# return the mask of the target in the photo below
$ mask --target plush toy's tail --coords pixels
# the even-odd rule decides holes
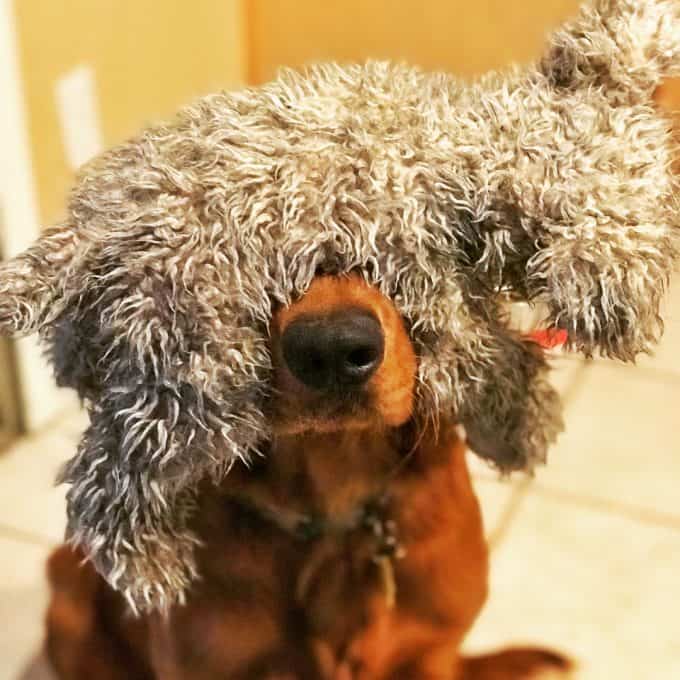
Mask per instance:
[[[550,48],[542,64],[542,69],[553,81],[555,85],[565,87],[602,87],[612,99],[620,97],[629,102],[631,98],[649,101],[654,89],[664,77],[680,75],[680,3],[675,0],[595,0],[583,8],[579,16],[553,35]]]

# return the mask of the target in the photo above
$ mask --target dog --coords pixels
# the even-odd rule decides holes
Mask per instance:
[[[461,657],[460,646],[487,597],[487,553],[480,510],[467,470],[465,441],[455,422],[421,423],[414,416],[414,393],[418,359],[404,322],[391,301],[359,276],[318,276],[301,299],[275,313],[269,333],[276,380],[268,411],[274,430],[270,450],[247,466],[235,466],[220,485],[205,484],[198,495],[193,527],[201,542],[198,552],[200,578],[184,606],[138,618],[126,614],[126,604],[76,551],[64,545],[51,556],[48,567],[52,598],[47,617],[47,652],[60,680],[447,680],[528,680],[548,671],[565,678],[572,663],[563,655],[541,649],[515,649],[476,658]]]
[[[549,366],[536,344],[513,329],[504,303],[509,299],[544,306],[546,327],[564,333],[568,350],[627,360],[651,349],[661,336],[660,300],[680,252],[671,119],[653,105],[652,92],[665,79],[680,75],[680,7],[675,0],[592,0],[550,37],[542,58],[533,65],[465,84],[450,76],[382,62],[316,65],[301,73],[288,71],[266,86],[207,96],[89,162],[81,171],[62,223],[46,230],[32,247],[0,266],[0,332],[16,336],[39,333],[59,384],[76,389],[91,422],[58,479],[67,484],[67,547],[49,561],[53,594],[47,646],[63,677],[260,678],[515,678],[568,666],[563,657],[539,650],[516,650],[474,660],[460,658],[457,650],[484,599],[486,559],[479,516],[465,467],[459,423],[472,450],[501,471],[530,471],[544,461],[562,426],[559,397],[548,379]],[[341,364],[333,353],[350,348]]]

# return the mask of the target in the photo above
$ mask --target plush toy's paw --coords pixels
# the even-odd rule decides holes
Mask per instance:
[[[530,470],[545,462],[549,445],[553,443],[563,428],[560,397],[548,379],[549,367],[542,352],[535,343],[517,340],[508,336],[478,401],[469,400],[468,410],[461,413],[461,420],[465,428],[468,444],[473,451],[502,471]]]

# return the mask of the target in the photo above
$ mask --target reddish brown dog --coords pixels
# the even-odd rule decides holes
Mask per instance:
[[[465,447],[452,423],[441,422],[437,431],[419,427],[412,417],[417,359],[402,320],[390,301],[357,277],[318,277],[303,298],[274,317],[270,343],[276,371],[271,417],[275,435],[268,451],[249,468],[234,469],[219,488],[205,484],[193,527],[203,543],[199,556],[200,576],[186,606],[174,608],[166,620],[158,616],[136,619],[127,613],[121,598],[67,547],[59,548],[48,563],[53,595],[48,615],[48,652],[60,680],[284,680],[517,680],[540,677],[542,671],[567,672],[569,664],[562,656],[537,649],[515,649],[484,657],[462,658],[459,645],[482,607],[487,593],[487,554],[480,513],[466,464]]]

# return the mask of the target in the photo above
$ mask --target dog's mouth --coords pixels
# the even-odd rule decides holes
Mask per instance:
[[[381,418],[369,386],[361,389],[346,390],[339,386],[319,392],[301,389],[293,393],[289,393],[278,391],[271,400],[270,407],[271,422],[275,433],[285,435],[311,433],[326,433],[351,430],[368,429],[379,425]]]

